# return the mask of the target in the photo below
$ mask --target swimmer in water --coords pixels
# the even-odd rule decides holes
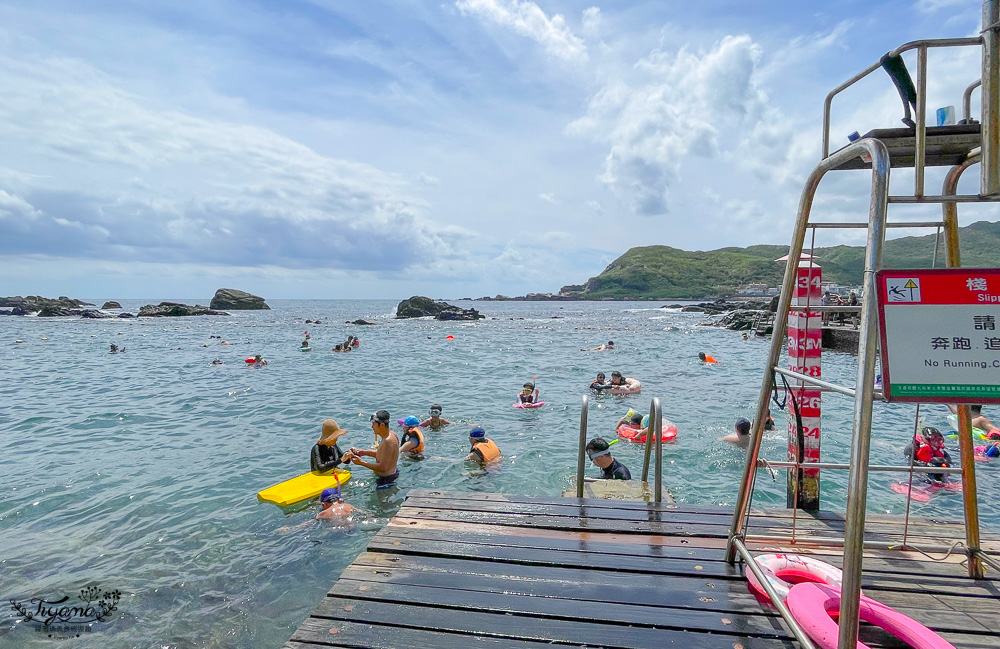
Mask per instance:
[[[442,407],[438,404],[433,404],[430,408],[430,417],[419,424],[422,427],[430,428],[432,430],[437,430],[447,425],[453,423],[441,417]]]
[[[728,442],[744,448],[748,445],[750,438],[751,422],[744,418],[740,418],[735,422],[734,432],[721,438],[722,441]]]
[[[589,385],[589,389],[597,391],[599,393],[603,390],[610,390],[613,386],[606,382],[606,378],[604,373],[598,373],[595,380]]]
[[[211,365],[222,365],[224,364],[217,356],[211,363]]]
[[[380,440],[376,450],[358,449],[352,447],[344,456],[343,460],[372,470],[376,478],[376,490],[392,488],[400,475],[397,467],[399,452],[399,440],[396,434],[390,430],[389,425],[391,418],[389,412],[383,409],[371,415],[370,420],[373,431]],[[375,462],[364,462],[360,457],[374,457]]]
[[[502,455],[500,450],[492,440],[486,437],[485,430],[478,425],[470,429],[469,438],[471,450],[465,461],[474,462],[484,466],[499,459]]]
[[[401,425],[403,429],[403,433],[400,439],[400,453],[406,453],[412,459],[418,460],[423,459],[424,441],[423,433],[420,427],[420,420],[415,416],[411,415],[402,420]]]
[[[581,349],[581,351],[595,351],[614,350],[614,341],[610,340],[606,343],[594,348],[585,349]]]
[[[342,495],[339,485],[324,490],[321,495],[322,510],[317,514],[316,518],[334,521],[340,523],[345,523],[350,522],[350,516],[356,510],[353,506],[347,503],[343,502]]]
[[[610,444],[604,439],[600,437],[596,437],[588,442],[586,449],[587,454],[592,463],[599,467],[602,472],[601,479],[612,480],[631,480],[631,476],[629,470],[611,455]]]
[[[538,402],[539,394],[538,390],[532,382],[526,382],[523,386],[521,392],[518,394],[517,399],[520,403],[525,403],[530,404]]]
[[[263,359],[261,354],[257,354],[254,358],[254,362],[252,363],[252,367],[257,368],[263,367],[269,363]]]
[[[708,355],[703,352],[699,352],[698,356],[700,360],[708,364],[713,364],[718,362],[715,358],[710,355]]]

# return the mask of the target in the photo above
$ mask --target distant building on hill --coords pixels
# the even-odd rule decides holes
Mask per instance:
[[[736,291],[736,295],[740,296],[755,297],[761,297],[778,294],[777,288],[769,288],[767,284],[761,283],[751,283],[746,285],[737,287]]]

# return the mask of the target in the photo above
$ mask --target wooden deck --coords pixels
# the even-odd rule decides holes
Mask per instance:
[[[748,590],[742,569],[723,562],[731,511],[717,507],[565,498],[545,498],[412,490],[396,517],[378,533],[284,646],[288,649],[328,647],[537,649],[555,647],[766,649],[798,646],[774,609],[761,605]],[[863,586],[866,594],[930,626],[959,649],[993,649],[1000,646],[1000,582],[969,580],[958,554],[937,563],[916,552],[879,550],[866,553]],[[809,537],[843,537],[844,519],[828,512],[812,518],[798,513],[795,532],[806,546],[749,541],[751,550],[811,552],[838,566],[841,558],[835,550],[808,547]],[[942,545],[945,538],[963,539],[961,524],[911,519],[908,542]],[[749,529],[750,538],[791,532],[791,511],[753,512]],[[903,525],[898,517],[871,516],[865,530],[869,539],[891,544],[899,541]],[[862,626],[862,641],[877,647],[904,647],[878,629]],[[1000,557],[1000,537],[994,534],[982,543],[985,550]]]

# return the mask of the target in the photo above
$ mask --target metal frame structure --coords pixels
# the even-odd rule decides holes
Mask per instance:
[[[959,267],[957,203],[1000,201],[1000,0],[983,0],[983,30],[980,37],[913,41],[897,48],[889,55],[897,55],[910,50],[917,50],[916,118],[914,132],[914,187],[913,196],[889,196],[890,159],[886,143],[866,137],[830,154],[830,114],[833,98],[881,66],[877,62],[831,91],[824,102],[823,159],[808,177],[800,199],[788,257],[789,261],[800,259],[808,228],[867,227],[867,239],[863,278],[864,302],[860,309],[860,331],[855,389],[846,388],[779,367],[798,268],[794,261],[787,264],[774,323],[771,346],[764,372],[727,547],[726,560],[732,564],[738,555],[756,575],[759,571],[745,544],[747,519],[758,466],[779,466],[798,471],[804,468],[846,469],[849,473],[845,531],[842,545],[844,553],[838,647],[851,648],[857,646],[863,552],[867,544],[864,538],[869,471],[923,471],[920,467],[869,466],[874,387],[878,325],[875,274],[881,268],[886,228],[891,227],[931,227],[944,228],[947,266]],[[854,399],[850,459],[848,465],[795,462],[762,463],[759,459],[766,410],[777,374]],[[965,121],[970,121],[972,89],[982,84],[981,145],[947,173],[940,196],[925,196],[927,52],[929,48],[973,46],[982,47],[982,79],[966,88],[963,107]],[[868,224],[809,224],[816,188],[826,173],[864,154],[871,157],[871,188]],[[997,562],[980,551],[978,510],[969,407],[958,407],[961,467],[948,470],[961,475],[969,577],[984,578],[984,563],[997,569]],[[887,208],[890,203],[942,203],[942,222],[887,224]],[[980,194],[958,197],[957,184],[963,172],[976,161],[981,164]],[[807,649],[813,646],[784,606],[768,592],[795,638]]]
[[[650,405],[649,422],[650,429],[647,435],[644,452],[644,460],[641,481],[647,484],[651,454],[655,447],[654,492],[654,502],[659,504],[662,500],[662,411],[660,398],[653,398]],[[582,395],[581,407],[580,431],[578,444],[577,483],[577,497],[582,498],[584,493],[585,451],[587,443],[587,432],[589,408],[589,399],[588,395]]]

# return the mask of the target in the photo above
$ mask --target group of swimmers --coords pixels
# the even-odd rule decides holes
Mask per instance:
[[[398,461],[402,453],[414,460],[422,460],[426,441],[423,429],[438,430],[452,423],[441,416],[442,408],[438,403],[430,407],[430,416],[423,421],[412,415],[398,421],[402,429],[400,436],[390,428],[391,418],[388,410],[380,409],[368,418],[376,438],[376,448],[372,450],[352,447],[344,453],[338,444],[339,438],[347,432],[331,418],[322,422],[320,437],[313,446],[310,455],[310,469],[314,472],[327,472],[343,465],[351,464],[369,469],[375,474],[376,490],[387,489],[395,485],[399,477]],[[501,452],[495,443],[487,437],[484,428],[472,425],[469,432],[470,451],[465,460],[484,466],[500,458]]]
[[[641,387],[641,383],[638,379],[631,377],[624,377],[618,370],[611,373],[611,381],[606,383],[606,377],[604,373],[598,373],[595,379],[588,388],[599,393],[605,390],[615,390],[615,389],[632,392],[638,392]]]

